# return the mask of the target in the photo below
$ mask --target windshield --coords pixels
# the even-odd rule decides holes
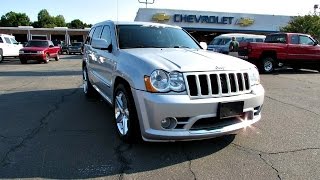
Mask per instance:
[[[230,39],[232,38],[217,38],[213,39],[210,43],[210,45],[225,45],[232,40]]]
[[[82,46],[82,43],[72,43],[72,47],[73,46],[79,47]]]
[[[27,47],[48,47],[49,45],[48,41],[29,41],[26,46]]]
[[[197,43],[185,32],[182,29],[169,27],[159,26],[154,26],[132,25],[121,25],[117,27],[118,31],[119,46],[121,49],[136,48],[183,48],[200,49]]]

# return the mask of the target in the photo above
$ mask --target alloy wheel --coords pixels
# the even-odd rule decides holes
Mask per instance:
[[[116,96],[115,99],[115,117],[118,130],[120,134],[124,136],[125,135],[127,134],[129,129],[128,130],[129,117],[129,113],[127,97],[125,95],[122,91],[119,91]]]

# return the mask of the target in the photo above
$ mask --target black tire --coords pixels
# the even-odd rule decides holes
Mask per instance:
[[[292,65],[291,67],[293,70],[297,72],[298,71],[302,68],[301,67],[297,65]]]
[[[263,58],[260,66],[260,70],[264,73],[272,73],[274,71],[275,65],[275,60],[271,57],[267,57]]]
[[[58,53],[56,57],[55,56],[55,61],[59,61],[60,59],[60,55]]]
[[[136,143],[140,141],[141,141],[141,134],[140,130],[139,121],[133,97],[131,92],[130,87],[128,87],[123,84],[118,84],[115,89],[114,94],[113,103],[114,121],[116,126],[116,130],[121,140],[127,143]],[[119,104],[121,104],[119,100],[120,99],[121,99],[123,107],[121,111],[120,109],[121,109]],[[127,126],[127,131],[123,130],[125,125],[126,124]],[[127,122],[128,123],[124,123],[125,118]]]
[[[48,54],[46,54],[46,59],[45,57],[44,63],[48,63],[50,60],[50,55]]]
[[[87,98],[88,97],[95,97],[96,93],[94,88],[91,83],[89,79],[87,69],[85,65],[83,68],[83,91]]]
[[[21,64],[27,64],[27,60],[23,59],[20,59]]]
[[[0,63],[3,61],[4,57],[3,56],[3,52],[1,48],[0,51]]]

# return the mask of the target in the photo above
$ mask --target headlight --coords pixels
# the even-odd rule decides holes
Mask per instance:
[[[257,68],[252,68],[251,70],[250,68],[249,74],[249,78],[251,86],[257,85],[260,84],[260,80],[259,73]]]
[[[23,51],[19,51],[20,54],[23,54],[25,52]]]
[[[169,73],[165,71],[161,70],[156,70],[152,72],[150,76],[145,76],[145,78],[144,79],[147,91],[152,92],[167,92],[171,90],[174,91],[180,92],[185,91],[185,84],[182,73],[174,71],[174,72]]]
[[[43,54],[45,52],[43,51],[37,51],[38,54]]]

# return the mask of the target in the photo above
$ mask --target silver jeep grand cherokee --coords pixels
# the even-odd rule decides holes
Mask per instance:
[[[161,24],[137,22],[127,23],[117,23],[110,21],[106,21],[94,25],[90,31],[84,47],[83,66],[83,84],[84,92],[88,97],[97,92],[112,105],[114,112],[114,121],[121,139],[128,142],[141,138],[146,141],[166,141],[189,140],[211,138],[231,133],[259,121],[261,117],[261,109],[264,99],[264,89],[260,83],[259,74],[255,66],[247,62],[237,58],[209,51],[203,50],[197,41],[181,28]]]

